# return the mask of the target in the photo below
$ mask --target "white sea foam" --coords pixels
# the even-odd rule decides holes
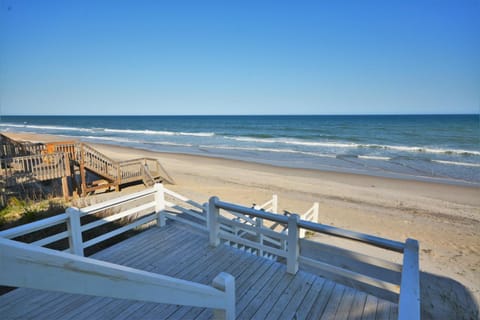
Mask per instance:
[[[119,142],[138,143],[142,143],[142,141],[127,139],[126,138],[112,137],[93,136],[84,136],[81,138],[88,139],[97,140],[110,141]]]
[[[249,151],[267,152],[282,153],[288,153],[308,155],[319,157],[323,157],[334,158],[337,156],[330,154],[324,154],[312,152],[307,152],[288,149],[260,148],[262,147],[246,147],[224,146],[202,145],[198,146],[201,148],[218,149],[230,150]]]
[[[285,138],[273,138],[263,139],[259,138],[241,137],[225,137],[225,138],[234,140],[239,141],[248,142],[271,143],[278,143],[294,145],[307,146],[333,147],[344,148],[354,148],[359,146],[358,144],[350,143],[344,143],[326,142],[304,141],[295,139]]]
[[[146,144],[160,145],[171,146],[178,146],[187,147],[191,147],[194,145],[190,144],[186,144],[178,143],[163,141],[156,141],[152,142],[148,141],[149,142],[143,142]]]
[[[390,157],[374,156],[370,156],[360,155],[357,157],[362,159],[377,160],[383,160],[387,161],[392,159]]]
[[[478,163],[473,163],[457,162],[453,161],[437,160],[430,160],[433,162],[442,163],[440,164],[454,165],[461,166],[476,167],[480,167],[480,164]]]
[[[400,146],[386,145],[368,144],[363,145],[359,145],[359,147],[372,148],[385,149],[409,152],[431,153],[438,154],[448,154],[469,155],[480,156],[480,151],[467,150],[451,149],[441,149],[425,147],[413,146]]]
[[[158,135],[173,136],[178,135],[185,136],[208,137],[210,137],[216,135],[212,132],[178,132],[168,131],[146,130],[142,130],[120,129],[111,129],[107,128],[103,130],[106,132],[117,133],[140,134],[149,135]]]
[[[40,125],[36,125],[22,124],[24,125],[17,124],[1,123],[0,126],[4,127],[25,128],[37,129],[50,130],[56,130],[71,131],[92,132],[93,132],[93,130],[88,128],[80,128],[74,127],[58,126]]]
[[[305,141],[296,139],[282,138],[269,138],[261,139],[263,138],[240,137],[225,137],[225,138],[243,142],[266,143],[271,144],[276,143],[302,146],[336,148],[369,148],[400,151],[405,152],[434,153],[435,154],[450,154],[467,155],[480,156],[480,151],[452,149],[445,149],[415,146],[400,146],[390,145],[368,144],[364,144],[340,142]],[[380,159],[384,161],[388,159]]]

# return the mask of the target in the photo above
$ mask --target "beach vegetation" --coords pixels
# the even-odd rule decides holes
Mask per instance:
[[[8,199],[5,207],[0,210],[0,230],[6,229],[52,216],[65,212],[68,205],[62,198],[54,198],[36,201],[19,199],[20,198],[12,197]]]

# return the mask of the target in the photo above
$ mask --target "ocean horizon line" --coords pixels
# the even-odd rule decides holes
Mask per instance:
[[[285,116],[324,116],[326,117],[331,116],[335,117],[350,116],[480,116],[480,112],[478,113],[369,113],[347,114],[322,114],[318,113],[304,114],[40,114],[0,114],[0,117],[143,117],[150,116],[173,117],[236,117],[234,116],[243,117],[256,116],[263,117],[276,116],[280,117]]]

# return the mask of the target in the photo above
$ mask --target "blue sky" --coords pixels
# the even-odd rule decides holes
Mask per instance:
[[[302,114],[451,113],[478,113],[480,108],[480,0],[321,1],[55,1],[0,0],[0,114]]]

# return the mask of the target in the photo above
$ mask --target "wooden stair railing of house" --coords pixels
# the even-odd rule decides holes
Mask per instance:
[[[162,182],[174,184],[174,181],[156,158],[144,158],[122,161],[116,161],[87,144],[73,141],[52,142],[44,144],[36,143],[18,142],[0,134],[1,177],[0,184],[3,189],[23,183],[56,179],[62,179],[62,189],[65,196],[70,195],[68,179],[72,182],[73,188],[84,196],[88,193],[101,189],[108,189],[112,187],[119,191],[121,185],[137,182],[142,182],[147,186],[151,186],[157,182]],[[100,179],[93,181],[88,181],[87,172],[92,173]],[[80,187],[77,183],[76,174],[80,175]]]

